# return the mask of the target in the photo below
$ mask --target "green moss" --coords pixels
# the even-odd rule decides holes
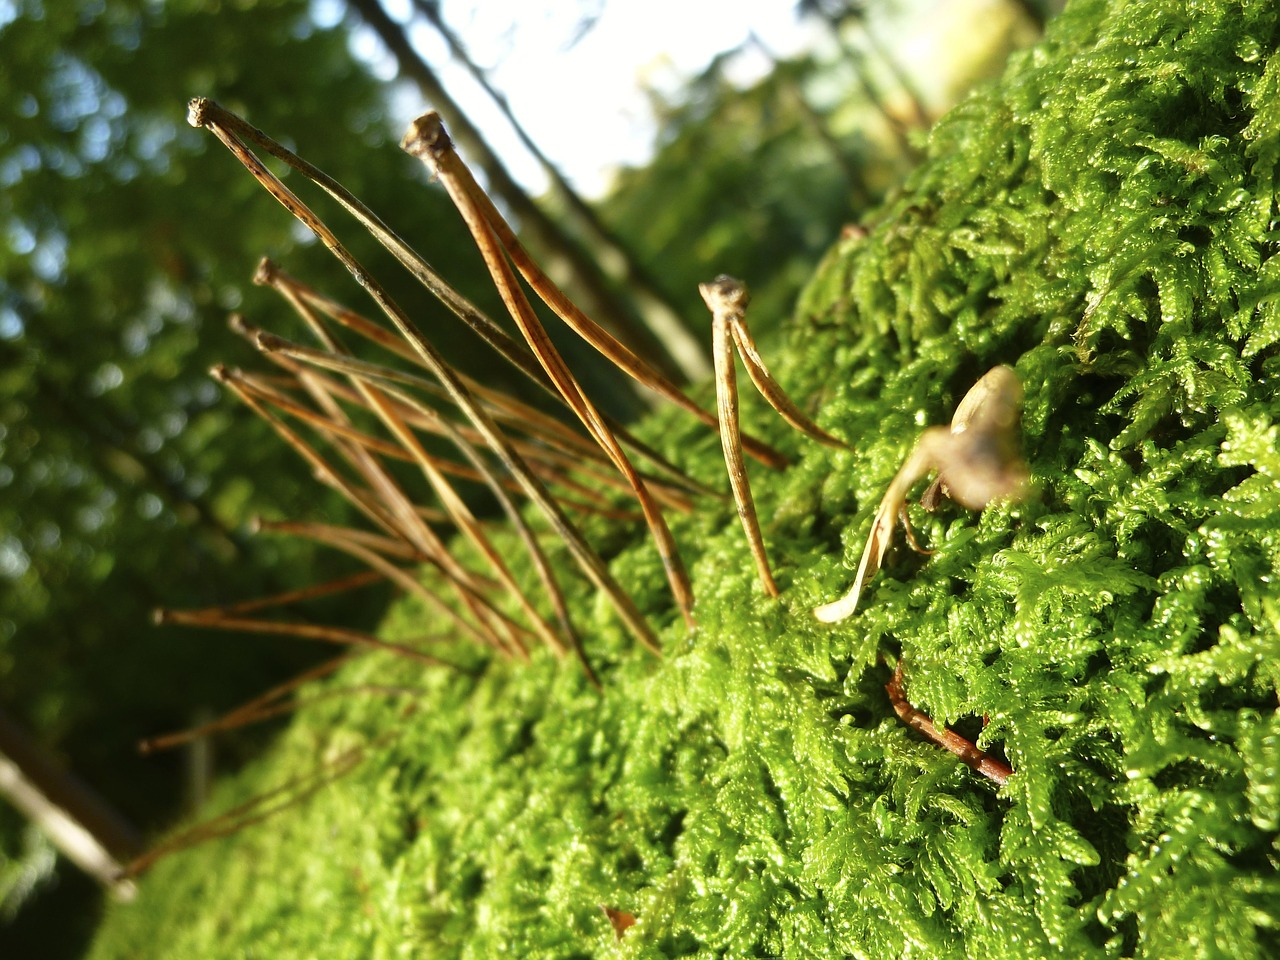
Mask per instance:
[[[953,111],[931,135],[928,160],[862,239],[843,242],[816,274],[780,357],[780,379],[857,449],[832,453],[791,435],[758,403],[746,400],[747,425],[798,456],[787,473],[752,475],[783,599],[763,598],[731,506],[709,502],[673,524],[695,580],[699,629],[688,636],[671,608],[656,555],[635,530],[593,530],[617,551],[612,566],[665,636],[661,663],[630,645],[604,604],[574,580],[571,599],[607,689],[597,696],[568,662],[492,663],[476,678],[367,657],[332,683],[408,683],[424,690],[413,702],[353,695],[306,710],[260,766],[223,788],[219,808],[312,767],[356,743],[371,742],[365,762],[310,801],[262,825],[163,862],[144,880],[138,903],[110,911],[93,957],[672,957],[1275,957],[1280,950],[1280,719],[1276,711],[1280,665],[1280,436],[1275,178],[1280,151],[1280,9],[1267,2],[1147,3],[1089,0],[1073,4],[1038,47],[1016,57],[1002,81]],[[916,521],[937,554],[892,553],[855,618],[829,629],[808,612],[847,589],[878,498],[924,424],[944,422],[964,390],[995,362],[1014,364],[1026,384],[1025,448],[1038,489],[1030,501],[973,514],[951,507]],[[888,659],[902,661],[912,702],[1005,753],[1017,774],[1000,790],[898,722],[884,692]],[[647,431],[702,478],[718,477],[718,443],[667,411]],[[618,944],[599,904],[635,913],[640,922]],[[421,633],[416,609],[394,611],[389,633]]]

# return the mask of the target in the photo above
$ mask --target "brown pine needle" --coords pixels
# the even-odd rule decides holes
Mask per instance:
[[[724,276],[713,283],[700,285],[700,291],[713,315],[713,354],[719,427],[722,449],[738,514],[766,594],[776,598],[780,594],[770,568],[742,454],[732,335],[730,331],[730,318],[735,311],[740,312],[747,293],[741,285],[730,286]]]
[[[356,528],[307,521],[304,525],[309,537],[313,531],[316,539],[321,539],[321,534],[326,543],[338,540],[348,541],[387,557],[411,563],[427,563],[427,558],[411,545],[399,539]],[[250,523],[250,532],[281,532],[301,535],[303,528],[298,521],[275,521],[255,516]],[[385,580],[385,575],[377,571],[368,571]]]
[[[382,640],[364,632],[343,628],[312,624],[293,623],[237,617],[206,618],[191,615],[186,611],[160,610],[156,612],[157,625],[175,624],[230,631],[283,635],[341,645],[366,647],[391,653],[431,666],[449,666],[443,661],[410,647]]]
[[[542,617],[517,581],[499,552],[493,545],[468,507],[441,472],[433,466],[432,461],[415,436],[382,399],[381,394],[366,384],[367,391],[378,407],[378,413],[400,443],[408,450],[456,525],[485,557],[508,592],[513,595],[540,638],[557,653],[564,653],[564,644]]]
[[[437,594],[415,577],[390,562],[355,538],[348,535],[345,529],[322,524],[292,521],[263,522],[262,527],[264,531],[300,536],[330,545],[347,553],[379,572],[406,591],[419,597],[444,614],[481,644],[505,651],[505,646],[488,631],[473,625]],[[471,599],[470,611],[478,617],[476,603],[488,606],[477,585],[467,586],[447,578],[464,599]]]
[[[719,291],[718,300],[725,312],[727,325],[750,377],[759,392],[783,419],[795,429],[826,445],[848,449],[849,445],[821,428],[799,409],[774,378],[763,361],[747,325],[745,311],[750,299],[747,287],[740,281],[722,274],[709,286]]]
[[[530,351],[452,287],[442,278],[371,210],[335,180],[235,114],[206,98],[196,98],[189,102],[189,121],[193,126],[208,128],[240,158],[240,150],[247,154],[243,141],[254,144],[299,172],[331,196],[410,271],[434,296],[505,359],[550,391],[550,386]]]
[[[368,361],[304,346],[259,329],[254,335],[254,344],[270,357],[285,357],[316,367],[369,381],[405,384],[435,396],[440,388],[418,376]],[[564,453],[552,447],[539,447],[514,438],[510,440],[512,447],[528,459],[573,464],[574,468],[613,488],[631,492],[631,487],[613,472],[603,473],[592,468],[594,462],[609,462],[597,445],[591,444],[585,452],[576,444],[581,438],[571,434],[574,454]],[[693,505],[685,490],[673,487],[644,473],[640,473],[656,498],[682,512],[689,512]],[[532,435],[540,436],[548,443],[557,444],[564,438],[542,430],[530,416],[533,411],[526,410],[520,413],[505,414],[494,410],[495,419],[515,424]],[[349,390],[328,388],[328,392],[363,405],[363,398]],[[406,421],[419,425],[423,423],[422,417],[409,416]],[[580,495],[593,496],[586,488],[575,486]],[[473,442],[484,442],[478,431],[472,433]],[[548,476],[546,468],[536,468],[531,465],[542,476]],[[563,478],[563,471],[554,471],[551,476]]]
[[[214,839],[233,835],[250,826],[264,821],[275,814],[296,806],[356,768],[365,756],[365,751],[389,741],[394,732],[382,736],[364,747],[357,747],[324,764],[311,774],[289,780],[279,787],[261,794],[214,817],[169,837],[129,863],[121,875],[126,878],[138,876],[164,857]]]
[[[307,222],[284,198],[289,195],[305,211],[304,206],[276,179],[282,192],[277,192],[258,173],[272,176],[258,163],[258,171],[246,161],[245,156],[252,157],[242,141],[254,143],[302,174],[336,200],[390,252],[448,309],[510,363],[558,400],[558,395],[546,378],[530,350],[510,335],[447,283],[406,243],[389,228],[376,214],[333,179],[233,113],[207,98],[196,98],[189,103],[189,121],[193,126],[206,127],[216,134],[266,188],[303,222]],[[610,426],[624,443],[674,480],[697,486],[685,473],[610,419]],[[343,261],[364,287],[368,278],[358,266]],[[419,349],[413,338],[405,335],[415,351]],[[317,233],[333,252],[338,252],[321,234]],[[348,315],[334,317],[343,323]],[[436,369],[429,363],[424,363],[434,374]],[[426,358],[419,356],[417,362],[423,363]]]
[[[265,384],[252,374],[241,373],[238,379],[241,384],[258,398],[271,403],[275,408],[315,429],[323,434],[353,442],[371,453],[407,462],[413,461],[411,455],[399,445],[364,432],[347,423],[331,420]],[[476,479],[473,473],[465,468],[441,458],[436,458],[438,469],[469,479]]]
[[[337,239],[327,226],[261,164],[234,134],[227,113],[211,101],[198,97],[189,105],[189,122],[194,126],[208,128],[278,201],[317,236],[373,299],[424,360],[429,369],[488,442],[505,466],[544,512],[590,580],[606,595],[631,633],[643,646],[660,656],[658,640],[632,600],[619,585],[600,558],[506,440],[490,416],[476,402],[421,331]]]
[[[260,723],[311,707],[316,704],[331,700],[342,699],[361,694],[400,697],[421,697],[428,692],[419,688],[373,684],[359,684],[353,686],[328,689],[305,698],[297,697],[265,705],[252,712],[228,714],[206,725],[140,742],[139,749],[144,755],[171,748],[218,733],[225,732]]]
[[[214,379],[226,386],[257,415],[266,421],[285,442],[306,461],[319,481],[339,492],[378,526],[399,538],[399,530],[394,518],[372,497],[356,488],[324,459],[311,445],[263,406],[243,384],[241,373],[217,364],[210,372]]]
[[[492,226],[481,212],[478,187],[455,175],[454,168],[460,166],[437,116],[429,114],[416,121],[405,141],[406,150],[434,162],[441,180],[472,234],[506,306],[543,368],[567,403],[628,481],[642,510],[658,551],[674,598],[689,628],[693,627],[691,586],[678,550],[659,506],[594,405],[586,395],[554,346],[521,288],[494,234]]]
[[[600,682],[588,660],[580,636],[573,626],[565,599],[550,563],[528,524],[507,493],[499,478],[489,467],[473,444],[458,430],[435,411],[409,395],[393,388],[386,388],[392,398],[413,409],[420,417],[437,420],[441,429],[463,455],[483,477],[521,539],[550,600],[558,620],[590,682],[599,689]],[[553,647],[557,654],[563,653],[563,648]]]
[[[466,621],[461,621],[482,643],[510,653],[528,656],[518,634],[523,629],[492,609],[474,575],[459,565],[414,507],[384,471],[360,447],[343,447],[372,488],[372,493],[357,488],[335,471],[314,449],[263,406],[245,386],[243,376],[220,366],[214,369],[214,377],[226,384],[312,465],[319,478],[339,491],[392,535],[412,544],[420,556],[441,570],[463,604],[476,618],[479,632]],[[332,400],[304,379],[303,383],[323,405]],[[330,414],[340,416],[335,406],[329,406]],[[494,631],[496,626],[507,639],[502,639]],[[443,604],[444,609],[453,615],[453,609]]]
[[[474,217],[482,218],[490,227],[493,237],[538,296],[575,332],[604,356],[638,382],[684,409],[711,428],[718,429],[716,418],[696,404],[661,372],[638,356],[579,309],[538,266],[492,202],[479,186],[455,150],[437,114],[428,113],[413,121],[401,143],[403,149],[427,163],[439,177],[456,204],[461,208],[460,194],[466,193]],[[744,439],[744,445],[751,454],[770,466],[786,466],[786,457],[764,443],[749,437]],[[480,240],[475,227],[469,222],[473,235]],[[538,354],[538,347],[530,340],[530,345]]]
[[[490,388],[459,372],[459,378],[470,392],[486,404],[497,420],[517,427],[531,436],[539,436],[555,447],[567,445],[594,460],[607,463],[607,459],[596,445],[564,423],[523,402],[500,391]],[[282,292],[287,291],[342,325],[371,341],[422,367],[423,361],[407,342],[287,274],[268,260],[263,260],[254,279]],[[714,496],[715,492],[703,487],[611,418],[605,415],[606,423],[624,445],[658,469],[665,479],[662,483],[675,485],[686,492]],[[440,386],[424,382],[419,388],[434,396],[447,396]],[[559,402],[563,402],[544,376],[538,383]]]
[[[464,501],[457,493],[441,468],[443,461],[428,454],[416,436],[399,416],[380,388],[366,378],[352,377],[352,384],[366,404],[378,417],[418,467],[454,524],[483,555],[509,593],[513,595],[538,636],[557,653],[564,653],[564,644],[537,610],[528,596],[520,587],[501,555],[493,545]],[[285,296],[332,353],[345,356],[346,352],[324,328],[320,318],[301,299],[286,291]],[[517,635],[512,635],[512,641],[520,655],[528,655]],[[465,471],[470,479],[489,479],[486,475],[473,469]],[[443,420],[437,418],[436,426],[443,430]],[[419,413],[430,410],[424,407]]]
[[[277,433],[309,463],[320,480],[344,494],[348,500],[361,509],[375,522],[394,537],[413,544],[416,554],[440,567],[457,579],[468,580],[468,574],[459,567],[405,496],[371,460],[360,458],[363,448],[341,447],[344,452],[355,455],[365,477],[373,486],[373,491],[362,491],[343,477],[305,441],[259,402],[247,385],[243,374],[219,366],[214,368],[213,375],[275,429]],[[409,530],[405,530],[405,517],[409,517]]]
[[[966,738],[944,727],[938,728],[929,717],[910,703],[906,698],[902,685],[903,673],[900,662],[886,688],[896,714],[907,725],[931,741],[952,753],[968,766],[1001,786],[1005,785],[1014,772],[1010,766],[990,756]]]
[[[139,742],[138,750],[145,755],[176,747],[210,735],[253,723],[272,715],[280,700],[307,682],[327,676],[354,657],[354,653],[345,653],[304,671],[225,713],[221,717],[189,729],[148,738]],[[203,613],[206,611],[189,611]]]
[[[187,611],[193,615],[214,618],[237,615],[272,607],[289,605],[358,588],[384,580],[378,571],[367,570],[345,577],[299,589],[230,604]]]
[[[399,522],[399,532],[418,547],[458,591],[459,598],[474,616],[493,644],[508,653],[527,658],[528,652],[521,638],[526,629],[494,609],[473,573],[461,565],[378,461],[368,450],[356,445],[338,443],[338,447],[376,492],[378,501],[389,506]],[[310,374],[300,373],[300,381],[320,407],[336,422],[349,422],[339,406]],[[383,399],[375,390],[360,383],[354,383],[364,403],[372,408],[387,423]],[[342,349],[309,310],[299,309],[300,313],[320,338],[332,349]],[[428,477],[440,483],[432,483],[442,501],[452,493],[452,487],[435,471],[428,470]],[[455,524],[460,519],[456,504],[444,503]]]

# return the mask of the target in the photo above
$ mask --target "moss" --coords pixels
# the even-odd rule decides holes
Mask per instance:
[[[928,160],[860,240],[843,241],[817,272],[779,355],[781,380],[857,448],[837,453],[806,443],[748,399],[748,425],[797,456],[787,473],[753,476],[783,599],[763,597],[731,506],[707,501],[673,525],[695,579],[699,628],[688,636],[670,606],[657,558],[636,530],[610,529],[614,568],[665,635],[662,662],[637,650],[586,587],[574,581],[571,599],[607,688],[598,696],[567,662],[492,663],[476,678],[366,657],[333,684],[369,679],[422,687],[414,701],[353,695],[306,710],[260,766],[222,788],[221,807],[366,741],[366,760],[308,802],[242,834],[166,860],[144,879],[138,903],[110,911],[92,957],[560,957],[1270,957],[1280,952],[1280,721],[1276,709],[1280,669],[1280,484],[1275,174],[1280,152],[1280,9],[1268,2],[1149,3],[1089,0],[1072,4],[1039,46],[1016,57],[1002,80],[953,111],[931,134]],[[941,422],[980,373],[999,362],[1013,364],[1026,384],[1025,447],[1038,490],[1025,504],[915,518],[935,556],[891,553],[857,616],[831,629],[808,612],[846,590],[878,498],[924,424]],[[912,701],[1006,755],[1017,774],[1000,790],[899,723],[885,695],[886,658],[902,660]],[[719,475],[718,444],[669,411],[647,424],[647,433],[702,478]],[[639,922],[618,943],[600,904],[636,914]],[[417,610],[394,610],[388,634],[420,633]]]

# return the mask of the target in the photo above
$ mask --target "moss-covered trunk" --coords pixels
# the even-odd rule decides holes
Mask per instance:
[[[223,806],[362,747],[363,762],[301,805],[233,837],[166,860],[143,880],[139,902],[111,910],[94,957],[753,957],[1274,957],[1280,954],[1280,716],[1280,465],[1276,168],[1280,153],[1280,10],[1274,2],[1075,2],[1038,47],[1017,56],[1000,82],[957,108],[932,133],[928,159],[898,199],[832,252],[803,299],[786,343],[772,344],[782,382],[854,450],[830,451],[789,432],[762,404],[745,401],[747,426],[796,456],[786,473],[752,472],[782,598],[765,599],[731,505],[707,501],[672,526],[693,574],[699,627],[690,635],[669,602],[658,557],[637,531],[601,523],[591,531],[666,642],[661,662],[635,647],[580,581],[571,599],[606,688],[597,694],[569,661],[493,662],[476,678],[369,657],[332,682],[418,686],[415,699],[353,695],[308,708],[260,766],[222,789]],[[1026,386],[1024,444],[1036,491],[1022,504],[912,515],[934,556],[892,553],[852,619],[826,627],[810,611],[847,589],[879,497],[923,426],[945,422],[966,388],[995,363],[1013,365]],[[912,702],[1008,759],[1015,775],[1000,789],[899,722],[883,688],[898,661]],[[671,411],[646,424],[647,434],[701,479],[722,484],[718,441]],[[425,613],[406,602],[388,619],[387,637],[421,635]],[[633,913],[639,921],[618,941],[601,905]]]

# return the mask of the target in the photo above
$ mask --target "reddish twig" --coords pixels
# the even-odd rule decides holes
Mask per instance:
[[[945,727],[940,728],[926,715],[907,700],[902,685],[903,674],[900,662],[896,667],[892,678],[885,688],[897,716],[907,725],[934,743],[953,754],[969,767],[987,777],[1000,786],[1004,786],[1014,771],[1007,764],[993,758],[969,740]]]

